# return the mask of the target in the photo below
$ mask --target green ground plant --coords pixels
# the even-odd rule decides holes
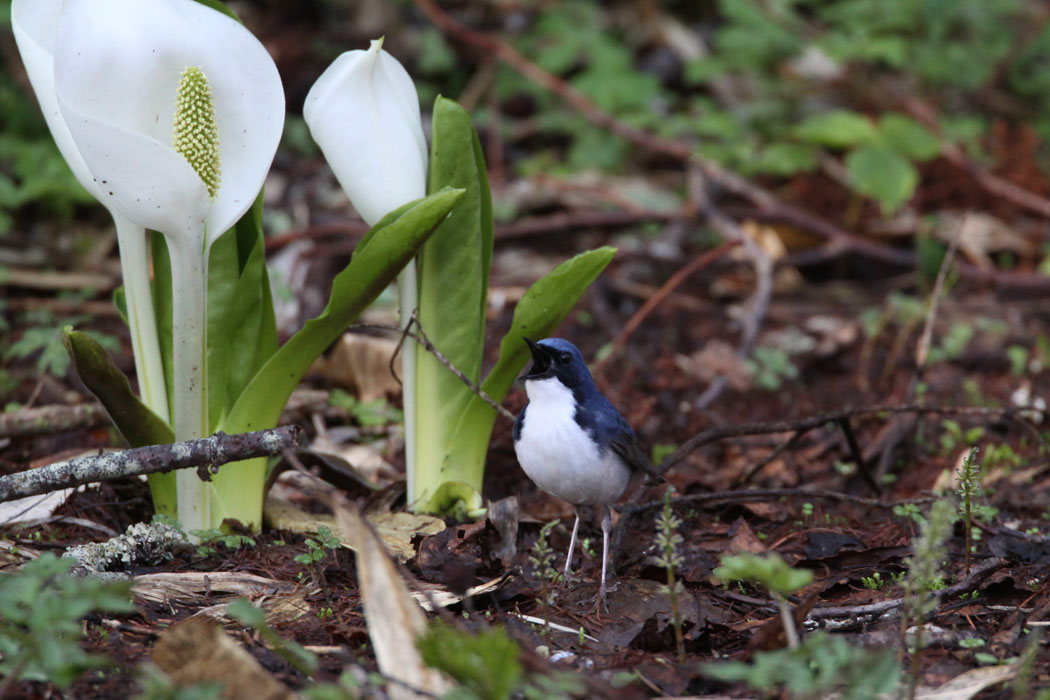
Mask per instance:
[[[78,643],[83,635],[82,619],[91,612],[126,613],[136,610],[130,600],[130,582],[108,583],[92,577],[76,578],[69,575],[76,565],[75,561],[45,553],[35,560],[26,563],[20,573],[0,575],[0,677],[0,698],[19,680],[33,680],[49,682],[61,689],[67,689],[86,671],[112,665],[111,659],[85,652]]]
[[[924,645],[923,634],[926,616],[935,610],[939,600],[934,592],[944,587],[943,563],[947,555],[945,545],[956,517],[957,507],[950,498],[942,498],[933,503],[927,518],[920,526],[920,533],[912,542],[913,554],[905,560],[908,572],[904,580],[904,602],[902,609],[900,628],[900,646],[902,654],[908,650],[911,660],[905,697],[909,699],[914,697],[919,678],[919,655]],[[909,641],[909,630],[914,630]]]
[[[766,588],[778,603],[788,640],[789,648],[768,652],[756,652],[750,662],[705,663],[702,668],[705,676],[728,682],[743,682],[756,691],[771,695],[779,692],[790,698],[823,698],[834,692],[849,700],[863,700],[889,693],[898,686],[899,666],[892,650],[871,651],[852,645],[842,638],[819,632],[799,641],[783,596],[811,583],[813,576],[811,571],[791,568],[776,554],[764,556],[745,554],[723,557],[721,566],[715,569],[715,576],[722,581],[746,581],[756,583]]]
[[[679,660],[684,660],[685,652],[683,633],[683,624],[679,602],[680,596],[686,593],[681,581],[676,580],[675,571],[684,561],[679,549],[684,540],[678,531],[682,523],[681,519],[675,514],[671,501],[674,490],[673,486],[665,491],[663,506],[656,520],[656,545],[658,553],[656,559],[658,566],[664,568],[666,573],[666,583],[661,589],[669,597],[671,608],[671,617],[674,630],[676,650]]]

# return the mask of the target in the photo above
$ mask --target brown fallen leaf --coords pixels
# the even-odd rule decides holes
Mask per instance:
[[[970,670],[950,680],[936,688],[919,688],[916,694],[916,700],[969,700],[986,688],[1011,679],[1017,674],[1017,664],[983,667]]]
[[[450,684],[441,674],[425,666],[414,642],[426,627],[426,619],[423,611],[409,593],[407,586],[397,571],[386,548],[355,505],[333,490],[328,497],[340,531],[349,535],[349,543],[355,552],[360,593],[370,636],[380,671],[386,676],[400,682],[388,686],[389,696],[397,700],[413,700],[426,697],[413,689],[438,697],[450,689]]]
[[[278,481],[267,496],[264,508],[264,520],[270,528],[299,533],[316,534],[321,526],[327,526],[344,546],[353,548],[351,534],[342,530],[336,518],[330,515],[308,512],[292,501],[293,494]],[[443,520],[434,516],[396,511],[388,511],[367,515],[368,520],[376,530],[383,541],[401,563],[417,555],[412,540],[418,535],[431,535],[444,530],[446,526]]]
[[[218,624],[210,620],[194,618],[178,623],[161,634],[154,647],[152,657],[154,664],[166,673],[178,687],[183,688],[198,683],[217,683],[223,686],[222,697],[232,700],[291,700],[295,695],[262,667],[250,653],[230,638]]]

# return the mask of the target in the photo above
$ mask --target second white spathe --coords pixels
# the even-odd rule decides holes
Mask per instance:
[[[427,148],[423,132],[417,92],[411,78],[400,63],[382,48],[382,39],[372,41],[369,50],[356,50],[343,53],[328,67],[311,88],[304,103],[304,119],[340,184],[363,219],[371,226],[389,212],[426,194]]]

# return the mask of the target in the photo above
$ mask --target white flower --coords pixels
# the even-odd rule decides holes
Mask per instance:
[[[236,20],[192,0],[67,0],[60,15],[55,45],[54,72],[58,104],[76,146],[101,194],[102,201],[137,223],[172,236],[205,231],[207,244],[214,241],[246,212],[258,194],[279,142],[284,120],[284,94],[275,64],[261,43]],[[177,91],[186,69],[197,69],[210,87],[223,177],[213,195],[199,173],[173,145]]]
[[[341,185],[364,220],[372,226],[387,213],[406,203],[423,197],[426,193],[427,148],[422,128],[418,98],[412,79],[398,61],[382,49],[382,39],[372,41],[370,49],[345,52],[336,59],[314,84],[306,98],[303,112],[306,123]]]

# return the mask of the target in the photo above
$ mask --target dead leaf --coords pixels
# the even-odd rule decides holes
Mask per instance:
[[[295,494],[282,486],[280,478],[267,496],[264,508],[264,519],[271,528],[300,533],[316,534],[321,526],[327,526],[344,546],[351,547],[352,537],[340,529],[340,525],[333,516],[321,513],[309,513],[290,500]],[[401,512],[386,512],[367,515],[368,519],[385,543],[401,563],[417,555],[411,540],[418,535],[429,535],[445,530],[445,521],[434,516]]]
[[[223,686],[222,697],[232,700],[290,700],[295,695],[260,665],[252,655],[228,636],[218,624],[209,620],[191,619],[176,624],[161,634],[153,649],[152,660],[162,670],[169,675],[178,687],[183,688],[198,683],[217,683]]]
[[[767,548],[758,538],[751,529],[747,522],[742,518],[738,518],[733,524],[729,531],[730,539],[728,543],[725,547],[727,551],[735,554],[744,553],[760,554],[765,552]]]
[[[916,700],[969,700],[986,688],[1012,679],[1017,673],[1017,665],[1004,665],[1002,666],[990,666],[973,669],[962,674],[936,688],[921,688],[917,691]]]
[[[1025,259],[1033,254],[1033,245],[1029,238],[999,218],[983,212],[950,212],[939,214],[932,234],[948,243],[958,235],[958,245],[960,250],[975,266],[986,269],[991,269],[995,267],[990,257],[995,252],[1010,251]]]
[[[437,672],[425,666],[414,642],[426,627],[426,619],[422,610],[409,593],[408,588],[396,570],[382,542],[368,525],[357,508],[340,495],[333,492],[330,496],[330,503],[341,531],[350,534],[350,543],[355,552],[360,593],[370,636],[380,671],[385,675],[402,683],[391,684],[388,688],[389,695],[396,700],[414,700],[425,697],[411,689],[417,689],[439,697],[450,689],[450,684]]]
[[[724,341],[713,340],[706,343],[703,348],[687,356],[678,354],[675,358],[675,363],[682,371],[695,378],[708,383],[719,377],[725,377],[729,382],[731,387],[737,390],[745,390],[750,387],[752,378],[751,371],[732,346]]]
[[[345,332],[328,356],[317,361],[313,369],[327,378],[344,386],[364,402],[383,397],[389,392],[394,393],[400,391],[400,385],[390,370],[390,361],[398,345],[398,340]],[[400,374],[400,360],[395,361],[395,368]]]
[[[436,586],[427,586],[421,591],[413,591],[412,595],[425,611],[431,612],[437,607],[444,608],[458,603],[468,598],[493,592],[504,586],[512,577],[512,572],[508,571],[500,577],[469,588],[463,594],[459,595]]]

